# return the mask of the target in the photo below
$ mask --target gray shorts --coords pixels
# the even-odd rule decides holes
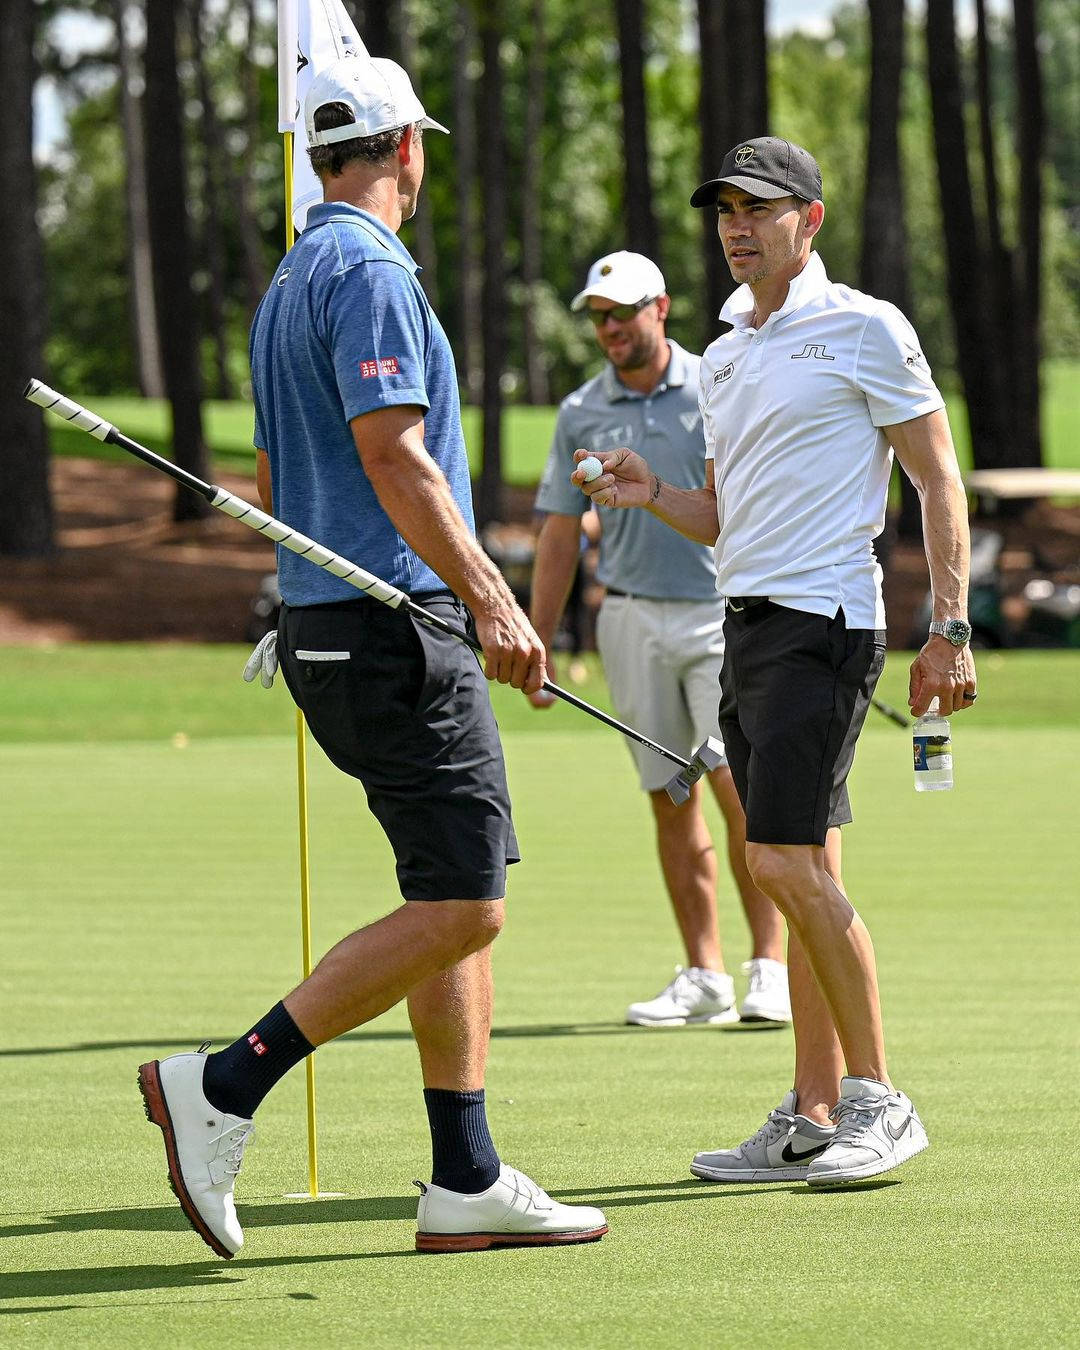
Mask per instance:
[[[677,753],[686,756],[709,736],[720,739],[718,715],[720,697],[719,676],[724,654],[723,603],[720,597],[702,601],[674,601],[610,594],[603,601],[597,624],[597,642],[617,717]],[[627,739],[644,791],[661,790],[672,777],[673,765],[654,752]]]

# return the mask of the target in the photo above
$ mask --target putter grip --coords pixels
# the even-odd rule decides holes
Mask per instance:
[[[244,500],[218,487],[211,503],[219,510],[392,608],[397,608],[407,601],[405,593],[376,577],[345,558],[288,526]]]
[[[102,442],[106,441],[116,430],[114,426],[82,406],[57,392],[37,379],[31,379],[24,391],[24,398],[72,423]]]

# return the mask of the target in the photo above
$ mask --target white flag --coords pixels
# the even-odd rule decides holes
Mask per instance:
[[[278,0],[278,100],[279,132],[293,131],[293,184],[292,217],[297,232],[304,229],[309,208],[323,199],[322,189],[308,158],[306,129],[302,113],[304,98],[315,75],[342,57],[369,55],[341,0]]]

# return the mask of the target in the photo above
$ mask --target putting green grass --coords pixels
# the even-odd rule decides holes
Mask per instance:
[[[1080,376],[1080,362],[1058,359],[1045,362],[1043,370],[1044,463],[1051,468],[1080,468],[1080,406],[1074,393]],[[505,481],[516,486],[531,486],[539,480],[546,460],[557,410],[550,407],[514,406],[507,409],[504,422],[503,473]],[[120,428],[122,432],[159,453],[169,455],[170,415],[165,401],[77,393],[72,395]],[[251,470],[253,417],[249,403],[208,401],[204,405],[205,433],[216,467],[240,471]],[[94,440],[56,417],[48,418],[53,454],[96,456],[130,463],[128,453]],[[961,467],[971,468],[970,438],[964,399],[958,392],[946,394]],[[463,408],[463,423],[472,472],[478,475],[481,461],[480,413],[476,407]]]
[[[845,1346],[1038,1347],[1076,1345],[1075,1239],[1080,1213],[1068,1145],[1077,1057],[1076,809],[1080,739],[1075,655],[1019,653],[983,657],[979,710],[955,721],[956,791],[915,795],[906,733],[872,715],[852,775],[856,823],[846,838],[846,882],[876,938],[893,1070],[926,1119],[933,1148],[877,1188],[818,1195],[797,1186],[709,1186],[688,1176],[694,1150],[737,1141],[756,1128],[791,1080],[788,1031],[626,1029],[624,1005],[658,990],[679,958],[642,803],[618,737],[570,710],[535,715],[510,691],[496,690],[525,862],[513,869],[507,928],[495,947],[498,994],[489,1079],[490,1117],[501,1152],[563,1198],[603,1205],[612,1230],[598,1245],[429,1257],[412,1252],[417,1178],[429,1167],[416,1057],[400,1009],[318,1053],[319,1183],[340,1196],[312,1202],[285,1198],[307,1187],[303,1073],[296,1071],[266,1100],[238,1188],[247,1245],[233,1262],[216,1261],[184,1222],[166,1185],[160,1133],[143,1120],[134,1078],[140,1060],[239,1034],[299,976],[294,757],[288,699],[239,684],[236,649],[72,648],[42,653],[0,648],[0,791],[5,808],[0,1125],[0,1310],[5,1345],[470,1347]],[[315,951],[396,902],[390,856],[358,789],[312,752],[310,778]],[[727,882],[721,915],[730,967],[746,958],[746,932]],[[905,657],[891,657],[881,694],[901,707]]]

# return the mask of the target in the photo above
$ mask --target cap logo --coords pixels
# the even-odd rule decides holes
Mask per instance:
[[[736,167],[742,167],[752,159],[755,155],[756,151],[755,147],[748,145],[744,145],[737,150],[735,154],[734,160]]]
[[[608,276],[613,270],[612,265],[605,263],[600,269],[600,276]]]

